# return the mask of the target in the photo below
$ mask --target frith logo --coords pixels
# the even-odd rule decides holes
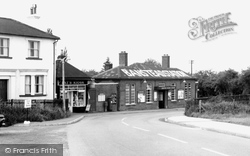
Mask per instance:
[[[194,18],[190,19],[188,25],[192,28],[188,33],[188,37],[193,40],[195,40],[204,36],[207,41],[215,39],[219,36],[220,36],[232,33],[234,32],[234,26],[236,26],[238,25],[230,20],[229,15],[231,15],[230,11],[229,13],[222,14],[206,19],[201,18],[203,17]]]

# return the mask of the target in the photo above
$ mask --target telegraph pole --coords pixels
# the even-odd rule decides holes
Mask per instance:
[[[191,77],[193,73],[193,66],[194,60],[190,60],[191,66]]]

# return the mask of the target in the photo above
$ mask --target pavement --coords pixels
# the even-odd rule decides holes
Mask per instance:
[[[84,113],[72,113],[70,117],[61,119],[54,120],[50,121],[36,122],[30,122],[28,125],[28,122],[24,122],[27,124],[21,123],[19,123],[12,126],[16,127],[33,126],[52,126],[63,125],[67,125],[72,124],[78,122],[84,118]]]
[[[178,124],[178,125],[190,127],[204,129],[202,130],[207,130],[222,133],[232,135],[246,138],[250,139],[250,126],[247,126],[230,123],[215,121],[211,119],[207,119],[191,117],[183,116],[175,116],[171,117],[165,118],[165,121],[171,123]]]

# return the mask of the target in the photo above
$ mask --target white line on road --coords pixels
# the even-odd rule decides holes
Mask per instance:
[[[201,148],[204,150],[217,154],[223,156],[229,156],[229,155],[218,152],[207,148]]]
[[[183,143],[188,143],[188,142],[177,139],[169,136],[167,136],[163,134],[159,134],[157,135],[162,136],[176,141]]]
[[[129,124],[128,124],[123,121],[127,118],[123,118],[121,121],[124,125],[129,126]]]
[[[134,126],[133,128],[144,131],[149,131],[149,130],[137,127]]]

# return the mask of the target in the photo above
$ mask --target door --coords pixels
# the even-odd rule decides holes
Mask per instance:
[[[159,91],[158,94],[159,98],[158,96],[159,102],[159,109],[165,108],[165,91]]]
[[[7,80],[0,80],[0,101],[7,101]]]

